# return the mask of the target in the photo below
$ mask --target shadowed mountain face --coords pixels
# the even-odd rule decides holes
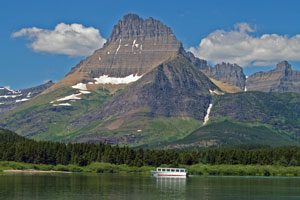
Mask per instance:
[[[177,57],[158,66],[144,76],[139,80],[131,85],[127,90],[125,90],[111,100],[105,103],[96,110],[87,114],[72,124],[78,128],[82,127],[90,123],[108,118],[120,116],[127,117],[138,112],[145,112],[152,116],[177,117],[191,117],[203,121],[209,104],[212,100],[211,92],[218,89],[203,73],[194,66],[183,56],[179,54]]]
[[[181,46],[181,42],[177,40],[171,29],[157,20],[151,18],[144,20],[137,15],[133,14],[127,14],[114,27],[112,33],[103,48],[95,51],[93,55],[82,61],[78,65],[72,69],[70,73],[55,86],[57,87],[64,85],[73,85],[82,82],[86,83],[106,74],[110,77],[125,77],[131,75],[142,75],[150,71],[155,67],[165,61],[169,58],[175,56],[178,52]]]
[[[10,90],[9,88],[1,87],[0,88],[0,115],[1,115],[7,112],[33,98],[55,84],[51,81],[50,81],[46,83],[38,86],[26,89],[16,90]]]
[[[292,70],[291,66],[287,61],[283,61],[277,64],[275,69],[268,72],[259,72],[252,75],[248,78],[246,84],[247,90],[252,91],[274,92],[295,92],[300,93],[300,71],[294,70]]]

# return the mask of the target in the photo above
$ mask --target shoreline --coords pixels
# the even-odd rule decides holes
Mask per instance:
[[[11,169],[7,170],[3,170],[3,173],[65,173],[69,174],[74,172],[68,171],[53,171],[55,170],[51,171],[53,170],[46,171],[38,170],[30,169],[22,170]]]
[[[87,173],[111,173],[130,174],[135,173],[140,174],[146,176],[150,176],[150,171],[156,169],[156,167],[150,166],[143,166],[139,167],[124,165],[118,165],[106,163],[98,162],[91,163],[86,166],[81,166],[69,164],[70,165],[56,165],[34,164],[25,163],[9,161],[0,161],[0,173],[24,173],[33,174],[42,173],[46,174],[57,173],[76,173],[80,172]],[[187,168],[189,171],[190,175],[217,176],[269,176],[292,177],[300,177],[300,166],[287,166],[287,167],[276,165],[267,165],[263,166],[259,165],[219,165],[199,164],[189,165],[191,166],[183,165],[178,167]],[[162,166],[165,167],[170,167],[168,166]]]

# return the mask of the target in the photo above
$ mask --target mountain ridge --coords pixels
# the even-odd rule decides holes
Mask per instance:
[[[40,94],[55,84],[51,81],[48,81],[48,82],[41,85],[30,88],[17,90],[12,90],[8,88],[4,87],[0,87],[0,116],[22,104]]]

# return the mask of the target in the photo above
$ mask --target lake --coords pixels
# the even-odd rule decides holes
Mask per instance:
[[[134,175],[106,174],[82,174],[77,174],[0,174],[0,199],[6,199],[11,200],[15,199],[30,200],[36,199],[47,200],[55,200],[68,199],[77,200],[112,199],[149,199],[153,200],[164,199],[196,199],[200,200],[239,199],[271,200],[282,199],[286,200],[293,199],[300,199],[300,178],[284,178],[252,177],[207,177],[195,176],[188,179],[157,178]]]

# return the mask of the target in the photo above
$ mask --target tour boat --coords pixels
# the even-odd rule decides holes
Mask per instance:
[[[152,175],[152,176],[157,177],[170,177],[187,178],[189,176],[188,171],[187,169],[181,168],[157,168],[156,171],[150,171]]]

